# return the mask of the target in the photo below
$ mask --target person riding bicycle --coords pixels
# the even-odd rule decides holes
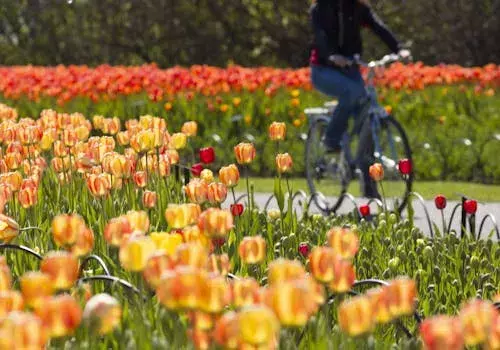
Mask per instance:
[[[312,84],[317,90],[329,96],[338,98],[338,102],[327,128],[323,142],[328,153],[336,153],[341,151],[341,138],[347,129],[349,115],[357,116],[361,110],[362,106],[361,102],[366,95],[365,85],[358,66],[350,64],[353,58],[362,53],[361,27],[368,27],[384,41],[391,51],[405,57],[409,56],[409,50],[404,50],[396,38],[374,12],[366,0],[316,0],[310,10],[310,14],[314,35],[314,40],[310,58]],[[365,196],[370,198],[379,197],[375,184],[370,179],[367,171],[363,171],[363,190]]]

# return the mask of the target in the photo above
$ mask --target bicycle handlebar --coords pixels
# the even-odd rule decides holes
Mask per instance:
[[[388,64],[403,60],[404,59],[406,58],[400,55],[396,54],[390,54],[383,56],[381,59],[377,60],[371,61],[367,63],[362,60],[361,59],[360,55],[355,55],[353,59],[349,60],[348,64],[349,66],[356,65],[372,68],[378,67],[385,66]]]

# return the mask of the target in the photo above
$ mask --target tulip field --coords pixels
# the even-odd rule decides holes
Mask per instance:
[[[436,228],[434,237],[425,236],[410,216],[402,217],[384,206],[375,214],[366,206],[360,208],[360,215],[328,215],[296,212],[290,178],[303,172],[303,145],[298,141],[307,128],[302,108],[319,104],[324,99],[310,90],[307,70],[293,70],[194,67],[161,70],[154,66],[132,67],[29,67],[0,67],[0,142],[0,349],[430,349],[500,349],[500,242]],[[452,178],[494,182],[500,180],[499,141],[495,137],[500,121],[497,91],[500,68],[493,65],[480,68],[405,66],[395,64],[378,78],[382,98],[401,118],[415,145],[415,167],[430,178]],[[277,209],[263,210],[253,200],[256,189],[250,177],[255,174],[273,176]],[[385,181],[382,164],[372,164],[369,175],[376,181]],[[473,219],[478,203],[472,199],[463,203],[464,215]],[[440,211],[446,207],[446,198],[436,193],[435,204]],[[429,151],[435,145],[442,147],[443,157]],[[479,152],[480,158],[464,157],[465,152]],[[234,187],[244,188],[246,196],[238,197]],[[467,158],[478,163],[463,164]]]

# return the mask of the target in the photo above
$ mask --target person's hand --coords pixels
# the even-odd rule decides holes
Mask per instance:
[[[351,64],[351,61],[345,57],[341,55],[332,55],[329,57],[329,61],[340,67],[345,67]]]
[[[398,55],[401,59],[406,60],[411,60],[411,52],[409,50],[405,49],[401,49],[398,53]]]

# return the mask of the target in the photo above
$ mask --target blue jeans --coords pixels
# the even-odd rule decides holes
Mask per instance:
[[[336,149],[340,148],[340,143],[343,135],[347,129],[349,115],[357,116],[361,108],[360,100],[366,96],[366,92],[364,82],[359,69],[354,67],[341,70],[325,66],[317,66],[313,65],[311,68],[311,78],[313,86],[319,91],[327,95],[338,99],[338,104],[335,109],[326,131],[324,143],[329,148]]]

